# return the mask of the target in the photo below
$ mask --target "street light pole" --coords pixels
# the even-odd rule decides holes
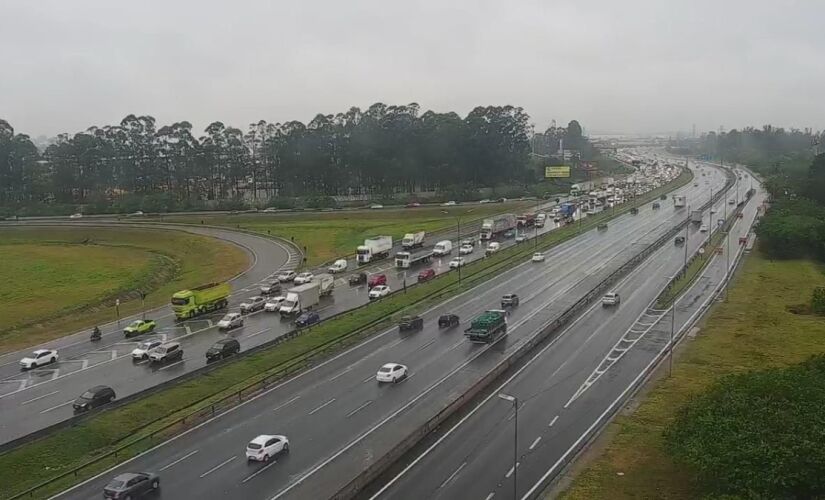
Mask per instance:
[[[498,397],[511,403],[514,409],[514,437],[513,460],[513,476],[514,484],[513,488],[514,496],[514,500],[518,500],[517,472],[518,458],[518,398],[504,393],[499,393]]]

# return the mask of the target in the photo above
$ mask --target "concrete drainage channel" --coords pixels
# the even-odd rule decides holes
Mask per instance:
[[[471,388],[455,399],[416,430],[404,438],[382,457],[377,460],[335,494],[333,498],[337,500],[345,500],[355,498],[374,481],[388,471],[409,452],[423,441],[449,418],[455,415],[491,387],[495,381],[499,379],[537,347],[559,332],[611,286],[646,259],[650,255],[680,232],[689,223],[687,219],[675,226],[608,276],[583,297],[547,324],[531,338],[474,384]],[[699,209],[703,211],[709,209],[717,201],[726,194],[733,184],[733,174],[727,169],[728,179],[724,187]]]

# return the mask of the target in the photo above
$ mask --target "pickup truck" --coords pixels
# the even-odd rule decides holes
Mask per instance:
[[[124,334],[126,338],[151,332],[156,328],[156,322],[153,320],[136,320],[124,328]]]

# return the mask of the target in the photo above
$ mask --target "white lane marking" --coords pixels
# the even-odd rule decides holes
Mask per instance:
[[[531,451],[536,447],[543,437],[539,436],[534,441],[529,447],[528,449]]]
[[[350,372],[354,367],[354,365],[351,365],[351,366],[334,376],[327,380],[330,382],[333,381]]]
[[[468,464],[465,460],[444,482],[443,481],[439,487],[439,489],[443,488],[446,485],[459,474],[459,472]]]
[[[557,421],[559,417],[557,414],[551,421],[548,425],[548,427],[552,427]]]
[[[333,398],[318,407],[308,413],[311,415],[332,403],[337,399]]]
[[[49,412],[67,405],[72,404],[74,400],[71,400],[60,404],[41,411],[41,414]]]
[[[167,369],[181,364],[189,358],[183,358],[181,360],[171,364],[158,368],[159,372],[161,370],[165,370]]]
[[[495,492],[490,492],[485,499],[486,500],[490,500],[495,496]]]
[[[242,482],[242,484],[252,479],[260,474],[277,463],[277,460],[273,460],[272,462],[262,467],[252,474],[245,478]]]
[[[25,401],[20,404],[21,406],[47,397],[61,392],[58,390],[55,391],[51,392]]]
[[[283,403],[272,410],[274,412],[292,403],[301,397],[299,395]]]
[[[348,413],[346,416],[348,418],[350,417],[359,411],[365,408],[374,402],[370,400]]]
[[[159,469],[159,471],[163,471],[167,469],[196,454],[200,450],[194,450],[188,454],[166,465]]]
[[[258,335],[262,334],[269,331],[270,329],[271,328],[267,328],[262,330],[251,334],[243,338],[248,339]]]
[[[436,342],[436,340],[438,339],[434,338],[433,339],[416,349],[416,351],[420,351],[425,349],[431,345]]]
[[[516,462],[515,467],[511,467],[505,476],[506,478],[510,478],[513,474],[516,467],[520,466],[520,462]]]
[[[200,475],[200,479],[215,471],[227,464],[236,458],[238,457],[236,456],[232,456],[232,457],[219,464],[211,469]]]

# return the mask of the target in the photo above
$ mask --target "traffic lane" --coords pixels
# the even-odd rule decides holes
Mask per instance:
[[[244,416],[239,413],[235,414],[241,418],[239,420],[238,417],[233,417],[232,420],[234,422],[245,422],[250,421],[250,417],[254,418],[254,416],[259,415],[264,415],[270,413],[266,409],[256,408],[251,410],[251,414],[249,410],[254,406],[257,407],[258,405],[253,403],[243,410]],[[286,401],[292,401],[295,396],[291,396],[293,397],[287,398],[281,397],[277,398],[280,403],[279,405],[275,405],[275,408],[283,411],[287,410],[291,408],[297,408],[297,406],[293,406],[293,404],[291,404],[286,407],[279,408],[280,404],[282,404]],[[311,404],[307,405],[307,404],[300,408],[301,412],[310,412],[320,407],[320,405],[316,406],[312,409],[308,409],[312,406],[318,403],[321,400],[316,400]],[[376,407],[371,405],[364,410],[363,416],[369,417],[370,414],[367,412],[374,411]],[[374,367],[370,370],[369,377],[370,383],[374,382],[373,378],[375,369]],[[209,464],[202,463],[197,463],[197,467],[200,469]],[[413,382],[415,378],[414,377],[405,382],[401,385],[406,384]],[[402,395],[400,399],[402,401],[408,399],[408,395]],[[447,360],[447,365],[453,365],[455,361],[451,360]],[[183,451],[180,446],[176,446],[175,450],[179,451]],[[151,464],[147,464],[144,468],[151,467]],[[329,405],[328,408],[336,408],[333,405]],[[211,435],[211,429],[205,432]],[[169,489],[165,484],[165,490],[169,492]],[[310,432],[304,435],[311,435],[314,433]],[[496,298],[501,295],[494,293]],[[365,395],[362,397],[368,398],[369,395]],[[193,438],[196,442],[200,439]],[[230,423],[229,428],[234,427]],[[199,453],[198,456],[206,456]],[[157,470],[157,468],[162,467],[162,465],[154,469]],[[297,400],[294,404],[298,404]],[[320,404],[324,404],[323,400]],[[237,441],[237,439],[233,437],[234,440]],[[324,444],[323,446],[325,447],[328,445]],[[527,305],[526,307],[522,310],[526,310]],[[183,447],[187,450],[189,448]],[[349,411],[353,411],[350,408]],[[400,387],[399,385],[395,387]],[[326,409],[327,407],[322,408]],[[293,454],[294,456],[294,449]]]
[[[237,245],[252,255],[250,267],[245,271],[231,280],[234,290],[242,289],[263,280],[288,263],[291,255],[288,249],[282,243],[269,239],[244,233],[207,228],[177,228],[193,233],[220,239]],[[90,328],[28,349],[0,355],[0,377],[10,366],[15,367],[21,358],[36,348],[54,348],[67,351],[61,354],[71,356],[83,350],[88,345]],[[112,323],[101,325],[102,338],[101,343],[122,338],[122,329],[130,321],[141,318],[141,313],[120,319],[120,324]],[[160,307],[146,312],[147,317],[159,319],[166,324],[174,323],[174,316],[167,304]],[[168,229],[169,225],[148,225],[148,228]],[[123,227],[125,224],[111,224],[103,227]],[[65,224],[57,227],[65,228]]]

